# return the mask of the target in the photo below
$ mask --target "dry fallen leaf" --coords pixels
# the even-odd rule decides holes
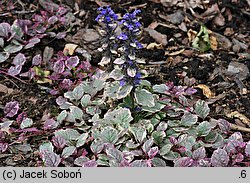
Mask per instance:
[[[215,95],[210,89],[207,85],[201,84],[198,85],[194,87],[199,88],[203,91],[203,96],[204,94],[207,98],[211,98],[215,96]]]
[[[70,43],[68,44],[66,44],[63,51],[64,54],[67,53],[70,55],[73,55],[75,50],[78,46],[78,45]]]
[[[239,111],[235,111],[229,114],[226,114],[227,117],[232,118],[239,118],[244,124],[249,125],[250,125],[250,119],[249,119],[244,115],[238,112]]]
[[[167,36],[164,34],[162,34],[153,29],[149,28],[145,28],[144,30],[149,33],[150,36],[154,39],[155,39],[156,42],[160,43],[164,46],[168,45],[167,44]]]
[[[173,52],[169,53],[167,50],[165,53],[165,55],[175,56],[180,54],[185,51],[184,47],[183,49]]]
[[[217,50],[218,44],[217,40],[215,36],[210,36],[210,45],[212,50]]]
[[[163,49],[163,47],[161,43],[160,44],[154,43],[149,43],[151,44],[147,45],[146,49],[152,49],[156,48],[159,49]]]

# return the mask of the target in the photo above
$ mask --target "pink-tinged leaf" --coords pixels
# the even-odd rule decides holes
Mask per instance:
[[[193,159],[192,159],[189,157],[183,157],[179,158],[175,160],[174,161],[175,164],[173,165],[176,167],[188,167],[192,166],[193,162],[194,162]]]
[[[233,161],[234,165],[235,163],[239,163],[243,161],[244,159],[244,155],[240,153],[237,154],[232,156]]]
[[[212,155],[211,160],[212,166],[217,167],[225,167],[227,166],[229,161],[229,157],[226,151],[222,149],[218,149],[214,151]]]
[[[44,124],[43,129],[44,127],[44,130],[54,129],[60,124],[57,122],[53,119],[47,119]]]
[[[58,32],[60,33],[56,34],[56,38],[58,39],[62,39],[66,37],[66,32]]]
[[[61,160],[60,156],[54,153],[54,152],[45,151],[42,153],[43,159],[43,160],[45,164],[46,167],[58,167],[59,163],[60,165]]]
[[[245,153],[249,158],[250,156],[250,141],[246,144]]]
[[[76,56],[68,58],[65,62],[66,67],[71,70],[71,69],[76,67],[79,63],[79,58]]]
[[[73,82],[69,79],[64,79],[60,84],[60,88],[64,89],[68,89],[67,90],[71,88],[73,84]]]
[[[194,160],[198,160],[202,159],[206,157],[206,151],[204,147],[201,147],[199,148],[194,151],[193,152],[192,156]]]
[[[35,56],[34,56],[32,60],[32,65],[35,66],[40,65],[42,61],[42,58],[40,54],[39,54]]]
[[[11,26],[7,23],[3,22],[5,23],[0,23],[0,36],[5,38],[9,38],[10,35],[9,35],[11,31]]]
[[[64,60],[59,60],[57,61],[56,61],[53,67],[53,69],[56,73],[60,73],[64,72],[65,66],[64,62],[62,61]]]
[[[40,40],[38,37],[35,37],[31,38],[25,46],[24,49],[28,49],[34,47],[38,42],[39,44]]]
[[[148,155],[150,159],[154,158],[158,152],[158,150],[159,152],[158,147],[153,147],[148,151]]]
[[[21,72],[22,68],[22,65],[14,65],[16,66],[11,66],[8,70],[8,74],[12,75],[13,76],[17,75]]]
[[[10,102],[6,103],[6,104],[4,108],[4,113],[6,116],[7,117],[12,117],[16,115],[19,109],[19,103],[17,101],[14,101]]]
[[[55,147],[59,149],[63,149],[65,147],[66,143],[65,139],[63,137],[59,136],[55,136],[52,138],[52,142]]]
[[[97,167],[98,164],[97,163],[95,160],[91,160],[86,162],[83,164],[83,167]]]
[[[38,133],[41,131],[39,130],[35,127],[30,127],[32,128],[19,129],[14,132],[23,133],[29,132],[34,133]]]
[[[17,66],[18,65],[24,65],[25,61],[26,63],[26,58],[24,54],[20,53],[19,53],[14,57],[13,62],[13,64]]]
[[[148,167],[148,162],[145,160],[136,160],[132,162],[130,166],[133,167]]]
[[[58,20],[57,16],[53,16],[48,19],[48,24],[53,25],[51,24],[55,24]]]
[[[230,131],[231,127],[230,128],[230,124],[227,120],[223,119],[218,119],[218,125],[222,132],[226,134]]]
[[[185,91],[186,94],[188,95],[192,95],[196,93],[198,91],[196,89],[192,88],[187,88]]]
[[[9,147],[8,143],[0,143],[0,151],[1,153],[5,152],[8,148]]]
[[[21,123],[24,119],[28,117],[26,113],[25,112],[21,112],[23,113],[20,113],[16,119],[16,120],[18,124],[22,124]]]
[[[26,77],[30,79],[30,80],[34,78],[36,73],[35,72],[32,68],[28,71],[20,74],[18,75],[21,77]]]

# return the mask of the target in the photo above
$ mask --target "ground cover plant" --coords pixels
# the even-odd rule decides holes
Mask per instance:
[[[37,5],[29,6],[27,1],[4,1],[0,3],[0,17],[10,16],[10,19],[2,18],[0,24],[0,100],[0,159],[7,159],[0,163],[1,166],[41,166],[50,167],[67,166],[90,167],[217,167],[250,166],[250,162],[249,77],[249,32],[247,32],[248,22],[242,21],[240,29],[236,30],[233,24],[239,23],[237,17],[246,20],[249,1],[229,2],[231,6],[211,1],[205,3],[197,2],[193,5],[190,0],[188,8],[180,1],[169,3],[160,3],[154,0],[141,4],[135,1],[115,7],[112,3],[84,1],[61,1],[39,0]],[[247,7],[242,13],[236,12],[240,7]],[[242,35],[234,37],[232,31],[238,31]],[[232,41],[220,34],[222,30]],[[153,15],[149,16],[152,10]]]

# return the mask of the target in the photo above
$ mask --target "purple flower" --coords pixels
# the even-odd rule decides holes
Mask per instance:
[[[118,36],[117,37],[118,39],[123,40],[127,40],[128,38],[128,37],[126,33],[122,33]]]
[[[124,86],[126,83],[125,79],[124,78],[120,80],[120,86]]]
[[[109,7],[108,6],[106,7],[102,7],[98,8],[98,10],[100,13],[96,18],[95,20],[99,22],[105,23],[107,25],[118,19],[118,15],[115,14],[113,10]]]

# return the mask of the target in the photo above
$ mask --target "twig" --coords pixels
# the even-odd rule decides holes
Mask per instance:
[[[243,127],[238,125],[232,124],[230,122],[230,126],[232,130],[237,130],[250,133],[250,128]]]
[[[9,74],[5,72],[0,70],[0,74],[1,73],[8,76],[12,77],[25,84],[30,84],[26,82],[15,76]]]

